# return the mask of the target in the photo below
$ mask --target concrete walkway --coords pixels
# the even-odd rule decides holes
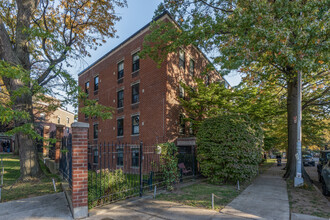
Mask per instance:
[[[281,176],[281,169],[272,166],[266,173],[261,175],[248,187],[219,213],[215,211],[188,206],[166,201],[153,200],[152,198],[146,198],[138,200],[128,200],[94,209],[90,213],[90,219],[175,219],[190,220],[233,219],[265,219],[270,220],[274,219],[285,220],[290,220],[290,214],[288,196],[286,187],[286,183]]]
[[[67,201],[63,192],[58,193],[41,196],[12,201],[3,203],[0,203],[0,220],[48,220],[52,219],[71,220],[72,216],[68,206]]]

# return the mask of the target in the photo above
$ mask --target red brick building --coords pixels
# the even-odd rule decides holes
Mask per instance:
[[[224,81],[218,73],[214,72],[210,72],[208,77],[200,75],[209,62],[205,55],[197,48],[193,46],[178,49],[176,53],[168,54],[167,60],[159,67],[151,58],[139,59],[138,53],[142,48],[144,38],[149,31],[150,23],[145,26],[83,71],[79,75],[79,86],[88,93],[90,99],[96,99],[100,104],[113,107],[114,111],[112,119],[102,121],[101,119],[95,118],[86,118],[84,114],[79,113],[78,118],[78,122],[86,122],[90,124],[89,133],[89,141],[93,143],[102,142],[137,143],[142,140],[146,145],[156,145],[157,143],[174,142],[184,151],[195,145],[195,140],[190,131],[188,123],[184,123],[181,119],[182,115],[182,110],[180,107],[178,98],[181,93],[182,96],[184,92],[178,83],[182,81],[194,86],[192,81],[193,77],[201,77],[208,81]],[[155,19],[157,20],[174,21],[167,12]]]

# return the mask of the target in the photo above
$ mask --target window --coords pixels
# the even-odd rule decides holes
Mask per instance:
[[[124,90],[120,90],[122,91],[118,91],[117,94],[117,101],[118,99],[117,104],[117,108],[122,108],[124,103]]]
[[[45,113],[41,113],[40,115],[40,119],[43,120],[45,120]]]
[[[89,118],[87,114],[84,114],[85,120],[89,120],[87,119]]]
[[[193,77],[194,75],[195,64],[194,60],[190,59],[189,66],[189,72]]]
[[[58,115],[57,121],[59,125],[61,123],[61,119]]]
[[[70,133],[70,129],[68,128],[66,128],[66,132],[69,133]]]
[[[135,148],[136,149],[132,149],[132,166],[135,167],[139,167],[139,149]]]
[[[117,122],[117,136],[123,136],[124,135],[123,131],[124,133],[124,119],[118,119]]]
[[[99,76],[96,76],[94,79],[94,91],[97,91],[99,86]]]
[[[123,61],[119,63],[118,64],[118,68],[117,66],[118,70],[118,79],[120,79],[124,77],[124,61]]]
[[[137,116],[132,116],[132,132],[133,136],[135,134],[139,134],[139,115],[135,115]]]
[[[134,72],[138,70],[139,70],[139,58],[138,53],[134,53],[136,54],[133,54],[132,58],[133,62],[132,67],[132,72]]]
[[[140,102],[139,101],[139,83],[132,86],[132,104]]]
[[[210,83],[210,79],[209,75],[206,75],[206,80],[205,83],[207,87]]]
[[[93,159],[93,163],[98,163],[98,150],[96,147],[94,150]]]
[[[179,55],[179,67],[182,67],[184,70],[185,66],[185,52],[182,50],[180,50]]]
[[[179,96],[180,98],[184,98],[185,96],[184,88],[180,85],[179,86]]]
[[[68,116],[67,118],[67,124],[71,123],[70,122],[70,120]]]
[[[93,133],[94,135],[93,134],[94,139],[98,139],[98,124],[94,124],[93,127]]]
[[[119,166],[123,166],[123,148],[118,148],[117,151],[117,165]]]
[[[85,83],[85,92],[88,96],[89,93],[89,81]]]
[[[185,126],[184,115],[182,114],[180,114],[180,119],[179,117],[180,124],[179,133],[181,134],[185,134]]]

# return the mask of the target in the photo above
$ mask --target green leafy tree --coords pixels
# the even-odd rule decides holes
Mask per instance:
[[[221,73],[226,74],[232,70],[237,70],[245,76],[244,80],[261,86],[268,84],[275,84],[282,87],[286,90],[288,145],[288,160],[285,177],[294,178],[296,170],[296,146],[297,128],[295,120],[297,109],[297,78],[298,72],[302,73],[304,96],[302,102],[302,107],[304,111],[320,105],[325,114],[329,114],[329,64],[330,59],[329,52],[330,46],[329,41],[330,33],[329,24],[330,16],[329,11],[330,5],[329,0],[313,0],[275,1],[263,0],[259,1],[237,0],[223,0],[177,1],[166,0],[158,9],[158,13],[164,9],[169,10],[176,20],[180,27],[170,22],[157,22],[153,25],[151,34],[146,38],[145,50],[154,60],[161,60],[166,53],[176,51],[179,46],[193,44],[202,48],[206,51],[217,52],[213,59],[214,63],[221,67]],[[309,176],[304,171],[303,176]]]
[[[62,90],[62,96],[66,97],[65,102],[76,102],[74,98],[79,96],[76,82],[70,74],[64,70],[64,66],[70,66],[69,59],[77,59],[90,55],[87,49],[95,49],[103,44],[106,38],[115,36],[114,23],[120,19],[115,12],[115,7],[126,7],[126,0],[58,0],[0,0],[0,76],[9,95],[9,102],[7,106],[1,108],[1,121],[8,121],[9,116],[15,127],[12,132],[16,133],[16,139],[19,144],[19,148],[21,167],[21,178],[40,175],[40,170],[36,148],[33,143],[34,133],[33,97],[43,94],[57,95]],[[8,117],[3,116],[7,111]],[[95,102],[96,107],[100,106]]]

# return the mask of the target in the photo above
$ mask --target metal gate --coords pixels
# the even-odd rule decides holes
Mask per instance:
[[[60,159],[59,170],[62,175],[63,179],[67,180],[71,188],[72,184],[72,136],[70,133],[68,136],[64,136],[62,139],[62,142],[60,154]]]

